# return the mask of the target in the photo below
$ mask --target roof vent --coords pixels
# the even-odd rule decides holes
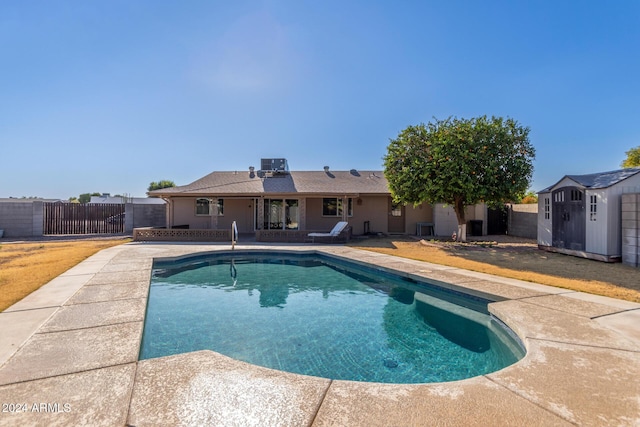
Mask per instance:
[[[329,168],[330,170],[329,166],[324,166],[324,170],[325,172],[329,172]]]
[[[255,170],[255,167],[253,166],[249,166],[249,170],[252,174]]]

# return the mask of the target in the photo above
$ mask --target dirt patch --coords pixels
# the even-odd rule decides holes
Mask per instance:
[[[506,236],[485,236],[465,244],[449,241],[426,240],[420,241],[407,237],[398,237],[372,238],[353,241],[350,246],[392,255],[507,277],[636,302],[640,302],[640,270],[635,268],[617,263],[612,264],[539,250],[534,240],[513,238]]]

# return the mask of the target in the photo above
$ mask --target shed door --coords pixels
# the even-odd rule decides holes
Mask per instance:
[[[586,225],[584,192],[580,189],[576,187],[565,187],[552,192],[552,246],[562,248],[581,251],[585,249],[585,231]]]
[[[405,233],[405,206],[401,204],[395,204],[390,196],[388,199],[388,233]]]

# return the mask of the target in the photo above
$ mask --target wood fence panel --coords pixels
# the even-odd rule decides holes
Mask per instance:
[[[88,204],[66,203],[54,202],[56,203],[44,203],[44,220],[43,234],[48,235],[81,234],[111,234],[124,232],[125,216],[125,204]]]

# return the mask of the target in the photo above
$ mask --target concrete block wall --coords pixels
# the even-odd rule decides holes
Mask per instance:
[[[538,213],[538,203],[532,204],[513,204],[509,206],[508,225],[508,234],[513,236],[533,239],[537,239]]]
[[[37,237],[43,235],[44,227],[44,205],[42,201],[17,201],[9,200],[7,201],[0,201],[0,227],[3,231],[3,237]],[[132,233],[134,228],[139,227],[164,227],[166,224],[166,209],[164,204],[160,205],[138,204],[125,204],[125,233]]]
[[[39,201],[4,201],[0,203],[0,229],[3,229],[3,237],[29,237],[42,235],[43,229],[43,202]]]
[[[622,263],[636,267],[640,267],[640,193],[633,193],[631,194],[621,194],[621,201],[622,239]]]
[[[125,233],[132,233],[134,228],[145,227],[164,227],[166,224],[166,208],[164,204],[135,204],[127,203],[125,206]]]

